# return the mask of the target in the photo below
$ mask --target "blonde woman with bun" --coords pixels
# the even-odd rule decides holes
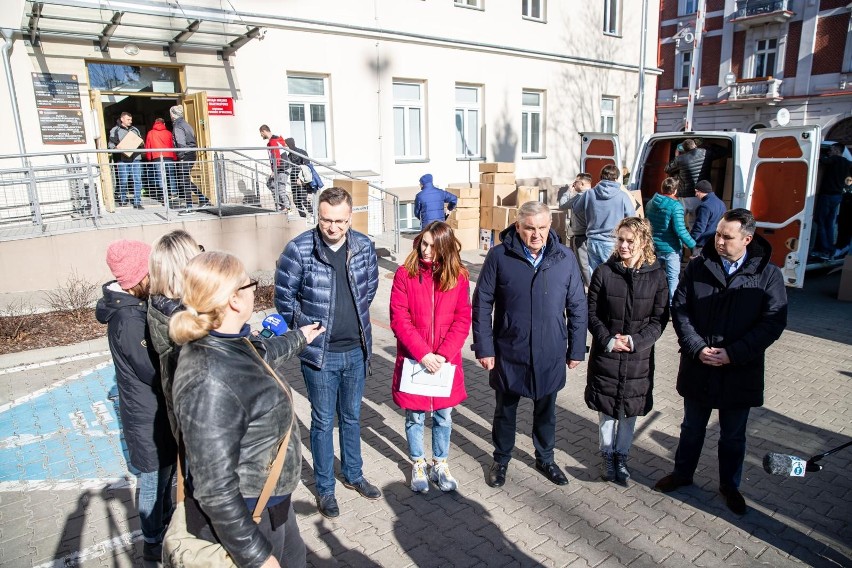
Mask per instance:
[[[181,299],[183,288],[183,270],[188,262],[204,250],[185,230],[175,230],[161,237],[155,241],[151,251],[149,262],[150,295],[148,301],[147,318],[153,346],[159,357],[160,376],[169,420],[173,433],[175,432],[173,405],[171,393],[174,373],[178,361],[179,349],[169,336],[169,323],[172,315],[183,309]]]
[[[303,567],[306,563],[305,544],[300,536],[290,497],[299,483],[301,467],[301,444],[289,387],[271,369],[278,364],[297,355],[325,329],[312,324],[274,338],[253,336],[247,323],[253,312],[257,281],[250,280],[242,263],[235,256],[218,252],[204,252],[188,262],[183,274],[183,310],[173,314],[169,327],[170,337],[181,349],[172,389],[176,424],[185,452],[181,462],[186,474],[186,513],[188,530],[197,537],[221,544],[237,566],[270,567]],[[252,514],[278,449],[292,427],[282,470],[258,524],[253,521]]]

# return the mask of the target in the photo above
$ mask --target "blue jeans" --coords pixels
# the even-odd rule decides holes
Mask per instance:
[[[599,411],[599,445],[601,452],[608,453],[616,452],[622,454],[627,455],[632,444],[637,416],[616,419]]]
[[[119,202],[126,202],[128,190],[128,178],[131,177],[134,185],[133,196],[134,194],[133,203],[137,205],[141,204],[142,182],[142,174],[141,161],[137,160],[132,162],[120,162],[117,164],[118,168],[120,192],[119,193]]]
[[[452,407],[433,411],[432,436],[432,453],[434,459],[444,459],[448,458],[449,445],[452,428]],[[418,411],[406,410],[405,430],[409,448],[410,458],[414,461],[424,457],[424,435],[425,411]]]
[[[175,464],[156,471],[139,473],[138,478],[138,509],[142,531],[145,542],[154,544],[161,542],[166,528],[170,521],[174,507],[172,499],[172,487],[175,475]]]
[[[151,166],[155,169],[157,182],[162,192],[164,202],[170,197],[178,195],[176,167],[174,161],[168,158],[163,158],[152,162]]]
[[[588,238],[586,242],[587,246],[588,256],[589,273],[593,274],[598,265],[603,264],[612,254],[614,247],[614,239],[608,236],[604,237],[593,236]]]
[[[657,257],[663,265],[665,269],[669,291],[669,299],[670,303],[679,282],[679,278],[681,265],[681,255],[679,252],[661,253],[657,252]]]
[[[363,350],[359,347],[343,353],[326,352],[321,370],[302,362],[301,368],[306,384],[311,405],[311,417],[310,436],[317,492],[320,496],[335,493],[333,434],[335,413],[338,417],[341,472],[347,483],[356,483],[363,479],[360,430],[360,411],[365,381],[366,366]]]
[[[817,240],[815,250],[820,252],[833,253],[835,241],[834,237],[835,233],[835,228],[839,206],[842,199],[842,195],[819,195],[817,202],[816,218]]]
[[[718,454],[720,487],[731,488],[738,488],[741,482],[743,463],[746,450],[746,429],[750,408],[738,408],[736,409],[719,409],[720,438],[718,445]],[[697,467],[704,441],[707,424],[713,409],[684,397],[684,415],[678,447],[676,452],[674,473],[680,477],[691,480]]]

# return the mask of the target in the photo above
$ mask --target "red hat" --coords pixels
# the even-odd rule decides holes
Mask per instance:
[[[147,244],[140,241],[126,240],[120,240],[110,244],[107,251],[106,262],[122,289],[129,290],[141,282],[149,272],[149,258],[151,247]]]

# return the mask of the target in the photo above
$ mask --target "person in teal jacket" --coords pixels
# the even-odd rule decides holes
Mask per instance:
[[[677,199],[677,194],[679,182],[676,178],[666,178],[661,185],[660,193],[656,194],[648,204],[646,208],[646,215],[653,228],[653,240],[658,259],[663,263],[666,273],[669,290],[669,297],[670,301],[677,287],[679,280],[683,245],[689,248],[695,247],[695,240],[690,236],[684,221],[684,209]]]

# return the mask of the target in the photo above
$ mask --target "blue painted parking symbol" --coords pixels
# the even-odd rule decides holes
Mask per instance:
[[[0,407],[0,482],[69,481],[84,479],[114,479],[127,476],[129,472],[124,455],[116,402],[117,393],[114,368],[111,361],[63,380],[57,384]]]

